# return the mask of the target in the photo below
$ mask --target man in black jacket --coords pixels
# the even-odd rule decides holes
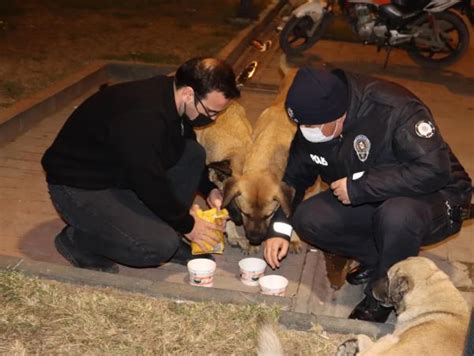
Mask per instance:
[[[386,320],[391,310],[380,305],[371,295],[372,283],[384,275],[393,264],[410,256],[417,256],[420,246],[440,241],[460,230],[463,216],[467,215],[471,198],[471,180],[442,137],[428,108],[411,92],[393,83],[337,70],[330,71],[302,67],[297,74],[288,93],[285,103],[289,117],[299,125],[291,146],[284,181],[295,190],[293,216],[288,220],[280,210],[274,216],[264,252],[266,260],[274,268],[279,267],[281,261],[288,251],[289,239],[293,227],[300,237],[310,244],[326,251],[355,259],[360,265],[348,274],[347,281],[352,284],[367,283],[366,296],[351,313],[350,318],[382,322]],[[301,202],[306,189],[312,185],[318,176],[331,186],[329,190]]]
[[[215,230],[222,230],[223,226],[214,225],[196,217],[192,203],[197,191],[205,195],[210,206],[220,208],[223,194],[209,181],[205,167],[205,151],[196,141],[192,127],[211,124],[220,111],[225,109],[231,99],[240,95],[232,68],[222,61],[211,58],[194,58],[181,65],[174,76],[158,76],[148,79],[123,83],[105,87],[84,101],[70,116],[42,160],[52,201],[67,225],[55,240],[56,249],[74,266],[110,272],[118,272],[117,263],[135,267],[157,266],[169,260],[185,264],[191,257],[190,246],[183,241],[183,237],[200,245],[216,243]]]

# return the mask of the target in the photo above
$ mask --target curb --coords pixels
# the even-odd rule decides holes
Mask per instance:
[[[0,270],[20,272],[28,276],[68,283],[98,287],[110,287],[126,292],[137,293],[156,298],[164,298],[172,300],[188,300],[198,302],[211,301],[224,304],[262,304],[280,306],[282,310],[279,323],[290,329],[305,331],[309,330],[315,324],[321,325],[325,331],[347,334],[360,333],[373,337],[379,337],[393,331],[393,325],[367,322],[340,318],[322,315],[305,314],[291,311],[294,299],[290,297],[280,297],[212,288],[194,287],[190,285],[156,281],[134,277],[123,276],[66,266],[45,262],[29,260],[24,258],[0,255]]]
[[[226,61],[233,67],[244,50],[251,42],[255,38],[257,34],[264,30],[266,27],[287,2],[286,0],[280,0],[275,4],[269,5],[259,17],[258,21],[253,26],[248,26],[244,29],[233,39],[218,53],[217,57]]]
[[[0,270],[13,271],[20,272],[29,276],[81,285],[86,285],[100,287],[110,287],[129,292],[136,293],[158,298],[165,298],[175,300],[208,301],[213,301],[218,303],[247,304],[258,304],[275,305],[279,306],[284,310],[290,310],[292,302],[292,298],[288,297],[279,297],[243,292],[239,292],[215,288],[194,287],[186,284],[179,284],[167,282],[155,281],[134,277],[130,277],[66,266],[56,264],[47,262],[35,261],[23,258],[0,255]]]

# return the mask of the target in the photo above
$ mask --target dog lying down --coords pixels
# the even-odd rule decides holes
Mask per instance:
[[[350,339],[340,346],[336,355],[341,356],[357,355],[364,356],[380,355],[389,356],[393,355],[414,356],[426,355],[435,356],[447,356],[462,355],[469,322],[469,309],[463,297],[450,280],[448,276],[443,272],[429,259],[422,257],[411,257],[392,266],[389,270],[387,276],[376,283],[373,288],[373,296],[385,305],[394,307],[397,314],[397,320],[394,332],[381,338],[374,342],[367,335],[358,335],[357,339]]]
[[[396,264],[390,268],[386,277],[379,280],[374,286],[373,291],[374,297],[386,306],[393,306],[398,314],[394,332],[384,336],[374,342],[367,335],[359,335],[353,339],[349,339],[339,346],[335,356],[420,356],[424,355],[437,356],[452,356],[463,355],[465,340],[468,328],[470,312],[467,303],[445,273],[440,270],[431,260],[423,257],[411,257]],[[271,323],[265,323],[259,330],[257,352],[259,356],[274,356],[283,354],[281,343]]]

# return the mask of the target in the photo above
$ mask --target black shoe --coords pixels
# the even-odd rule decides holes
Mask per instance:
[[[76,267],[93,270],[111,273],[119,273],[119,267],[113,262],[105,258],[89,253],[78,248],[74,242],[74,240],[70,233],[71,229],[70,227],[65,227],[56,237],[54,242],[57,250],[66,260]]]
[[[349,319],[355,319],[383,323],[387,320],[393,308],[383,307],[378,301],[371,297],[366,296],[354,309],[349,316]]]
[[[370,280],[373,275],[375,271],[374,267],[362,264],[359,264],[358,266],[352,269],[349,272],[346,277],[346,281],[350,284],[354,285],[358,285],[366,283]]]
[[[181,238],[178,249],[171,259],[167,262],[171,262],[183,265],[187,265],[188,262],[193,259],[198,258],[204,258],[209,259],[214,261],[215,260],[212,254],[207,254],[193,255],[192,253],[191,246],[182,239]]]

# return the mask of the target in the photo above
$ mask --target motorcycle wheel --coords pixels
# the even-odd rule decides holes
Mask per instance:
[[[318,26],[311,37],[308,35],[308,31],[314,26],[315,22],[310,16],[296,17],[292,16],[288,21],[280,33],[279,40],[280,46],[284,53],[288,55],[294,55],[299,54],[313,46],[321,37],[323,32],[323,27],[322,25],[324,16],[320,17]]]
[[[440,34],[441,44],[437,39],[433,28],[433,24],[430,20],[428,15],[423,16],[412,24],[413,31],[421,31],[419,36],[413,40],[408,52],[411,59],[420,66],[436,69],[442,68],[450,65],[456,62],[464,55],[468,48],[470,39],[469,31],[463,19],[457,14],[450,11],[433,14],[434,21],[440,30]]]

